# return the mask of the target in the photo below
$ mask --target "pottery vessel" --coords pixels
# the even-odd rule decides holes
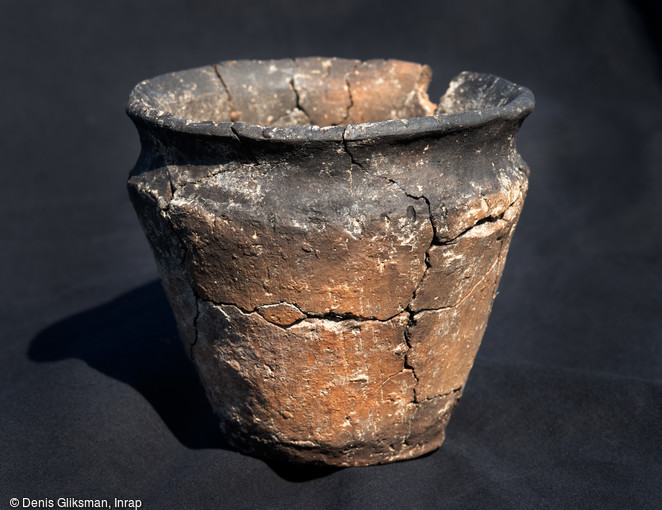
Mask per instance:
[[[129,180],[130,195],[151,247],[183,340],[198,371],[226,439],[239,450],[262,458],[342,466],[377,464],[419,456],[441,446],[447,422],[460,397],[483,334],[527,188],[528,169],[514,146],[518,129],[535,104],[531,91],[495,76],[466,72],[456,76],[437,106],[425,93],[432,74],[427,66],[394,60],[355,61],[342,59],[307,58],[294,60],[234,61],[160,76],[137,84],[126,107],[139,132],[143,150]]]

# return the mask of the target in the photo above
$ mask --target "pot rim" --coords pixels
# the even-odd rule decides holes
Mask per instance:
[[[150,105],[151,99],[164,93],[147,94],[145,89],[160,78],[179,75],[182,71],[167,73],[138,83],[131,92],[126,108],[127,115],[134,121],[172,132],[213,137],[236,137],[240,134],[243,138],[284,143],[299,143],[307,141],[329,142],[348,141],[375,141],[386,138],[410,138],[436,134],[437,135],[480,127],[494,121],[521,121],[533,111],[535,104],[534,95],[529,89],[492,74],[463,71],[451,80],[448,90],[458,83],[489,81],[510,91],[510,98],[505,104],[455,112],[353,124],[328,126],[302,125],[279,127],[248,123],[241,121],[201,121],[185,118]],[[215,69],[213,65],[184,70],[192,71],[210,68]]]

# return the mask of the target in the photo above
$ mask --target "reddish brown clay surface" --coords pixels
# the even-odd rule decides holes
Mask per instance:
[[[235,61],[164,76],[140,84],[134,91],[128,109],[141,134],[143,153],[129,180],[129,191],[152,248],[184,341],[199,372],[226,438],[241,450],[257,456],[300,462],[345,466],[374,464],[415,457],[440,446],[447,423],[460,397],[483,334],[527,188],[528,169],[515,150],[514,139],[523,118],[532,110],[533,101],[529,91],[493,76],[465,72],[455,79],[437,107],[426,95],[431,72],[427,66],[391,60],[367,61],[315,58],[273,61]]]

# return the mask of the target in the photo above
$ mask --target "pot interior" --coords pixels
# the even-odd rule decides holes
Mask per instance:
[[[437,105],[429,100],[427,90],[432,74],[429,66],[396,60],[374,60],[366,61],[332,58],[303,58],[265,61],[230,61],[207,67],[165,75],[148,82],[158,89],[156,95],[153,89],[149,95],[150,105],[179,117],[196,121],[238,121],[266,126],[280,126],[309,125],[330,126],[427,116],[437,113]]]

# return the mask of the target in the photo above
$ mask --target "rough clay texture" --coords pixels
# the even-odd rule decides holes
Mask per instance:
[[[291,461],[345,466],[375,464],[414,457],[437,448],[443,441],[446,424],[459,399],[484,332],[515,224],[527,189],[527,170],[513,144],[521,119],[400,139],[363,137],[360,123],[478,109],[501,101],[502,85],[482,75],[465,73],[453,82],[437,109],[425,92],[431,73],[428,67],[399,61],[368,61],[314,58],[276,61],[237,61],[168,75],[140,84],[133,94],[151,99],[159,110],[197,121],[229,122],[226,136],[176,132],[134,117],[144,150],[129,180],[130,194],[152,248],[183,339],[197,367],[226,437],[238,448],[253,455]],[[274,139],[272,129],[264,126],[317,125],[286,142]]]

